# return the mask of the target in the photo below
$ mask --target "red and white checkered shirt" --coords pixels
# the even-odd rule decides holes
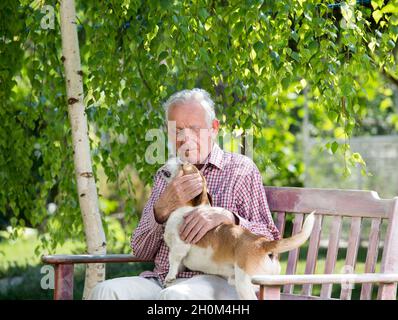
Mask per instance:
[[[272,240],[280,239],[280,234],[273,221],[268,205],[261,175],[255,163],[246,156],[224,151],[215,143],[201,170],[206,179],[208,191],[212,197],[213,206],[225,208],[235,214],[239,221],[239,225],[256,234],[264,236]],[[154,259],[155,267],[153,271],[144,271],[139,275],[145,277],[157,277],[163,283],[169,269],[168,254],[169,250],[163,238],[165,224],[160,224],[155,221],[153,209],[154,205],[166,187],[167,183],[159,173],[163,166],[155,174],[154,185],[150,197],[143,211],[140,221],[131,238],[131,246],[136,257],[144,259]],[[177,278],[189,278],[203,272],[193,271],[187,269],[177,274]]]

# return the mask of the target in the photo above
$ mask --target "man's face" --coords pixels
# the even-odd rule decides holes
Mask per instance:
[[[219,121],[214,119],[211,125],[207,122],[208,117],[204,108],[197,101],[190,101],[192,102],[178,103],[173,105],[169,108],[168,117],[168,137],[174,149],[177,150],[177,155],[181,157],[182,160],[187,161],[193,164],[202,164],[210,152],[213,144],[213,140],[212,137],[215,137],[218,131]]]

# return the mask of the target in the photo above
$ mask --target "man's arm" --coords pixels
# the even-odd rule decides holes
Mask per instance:
[[[249,172],[247,176],[242,176],[235,190],[236,198],[237,213],[233,212],[238,221],[237,224],[250,231],[256,234],[264,236],[272,240],[280,239],[281,236],[279,231],[273,221],[271,213],[269,209],[265,191],[263,186],[261,174],[255,164],[253,162],[253,169]]]
[[[158,172],[155,176],[152,192],[148,201],[144,208],[140,221],[131,238],[131,246],[136,257],[144,259],[153,259],[160,246],[163,236],[163,226],[155,220],[154,210],[154,206],[167,184]]]

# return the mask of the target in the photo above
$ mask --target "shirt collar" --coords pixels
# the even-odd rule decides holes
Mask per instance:
[[[220,169],[224,168],[223,167],[223,150],[219,147],[217,143],[214,142],[212,150],[206,159],[203,167],[204,168],[209,164],[213,165]]]

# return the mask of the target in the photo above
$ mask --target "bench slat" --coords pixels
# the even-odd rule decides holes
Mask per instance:
[[[330,274],[334,272],[335,265],[337,257],[339,244],[340,234],[341,228],[342,216],[334,216],[332,222],[330,230],[329,241],[325,267],[325,274]],[[323,298],[330,298],[332,291],[332,284],[326,284],[322,285],[320,297]]]
[[[314,226],[309,242],[307,257],[307,261],[305,270],[305,274],[314,274],[315,272],[316,265],[318,254],[320,239],[322,228],[322,221],[323,215],[315,215],[315,221]],[[309,296],[312,294],[312,284],[304,284],[302,291],[302,295]]]
[[[282,239],[284,234],[285,228],[286,216],[285,212],[277,212],[276,215],[276,219],[275,224],[279,231],[280,231],[281,237]],[[279,256],[279,254],[276,254],[276,258],[280,257]]]
[[[285,212],[277,212],[276,215],[276,219],[275,224],[280,232],[282,238],[284,233],[285,227],[285,221],[286,217]]]
[[[290,251],[288,257],[288,263],[287,265],[286,274],[295,274],[297,265],[297,262],[299,254],[299,249],[301,248],[297,248],[295,249]],[[303,222],[304,215],[302,214],[296,214],[294,218],[293,225],[292,235],[294,235],[301,231]],[[289,285],[284,286],[283,292],[286,293],[293,293],[293,285],[289,284]]]
[[[381,219],[374,218],[376,219],[372,219],[370,232],[369,239],[369,243],[366,260],[365,265],[365,273],[374,273],[376,265],[378,253],[379,239],[379,234],[381,222]],[[363,300],[369,300],[371,297],[373,287],[371,283],[362,285],[360,299]]]
[[[316,209],[318,214],[347,216],[388,218],[391,207],[391,199],[381,199],[375,191],[349,190],[324,189],[316,188],[282,187],[267,187],[265,189],[271,211],[289,212],[308,213]]]
[[[361,227],[361,217],[353,217],[351,221],[350,231],[349,236],[348,242],[347,253],[345,263],[346,266],[350,266],[351,270],[346,270],[354,274],[359,245],[360,241]],[[351,297],[352,289],[350,285],[345,287],[342,286],[340,297],[340,299],[345,300],[349,300]]]
[[[398,272],[398,263],[397,259],[398,253],[398,246],[396,245],[398,242],[398,197],[395,197],[393,206],[391,207],[386,235],[384,241],[384,245],[382,258],[381,265],[381,271],[382,273],[386,272],[391,273]],[[393,284],[380,284],[378,292],[377,299],[396,299],[397,291],[397,284],[395,283]]]

